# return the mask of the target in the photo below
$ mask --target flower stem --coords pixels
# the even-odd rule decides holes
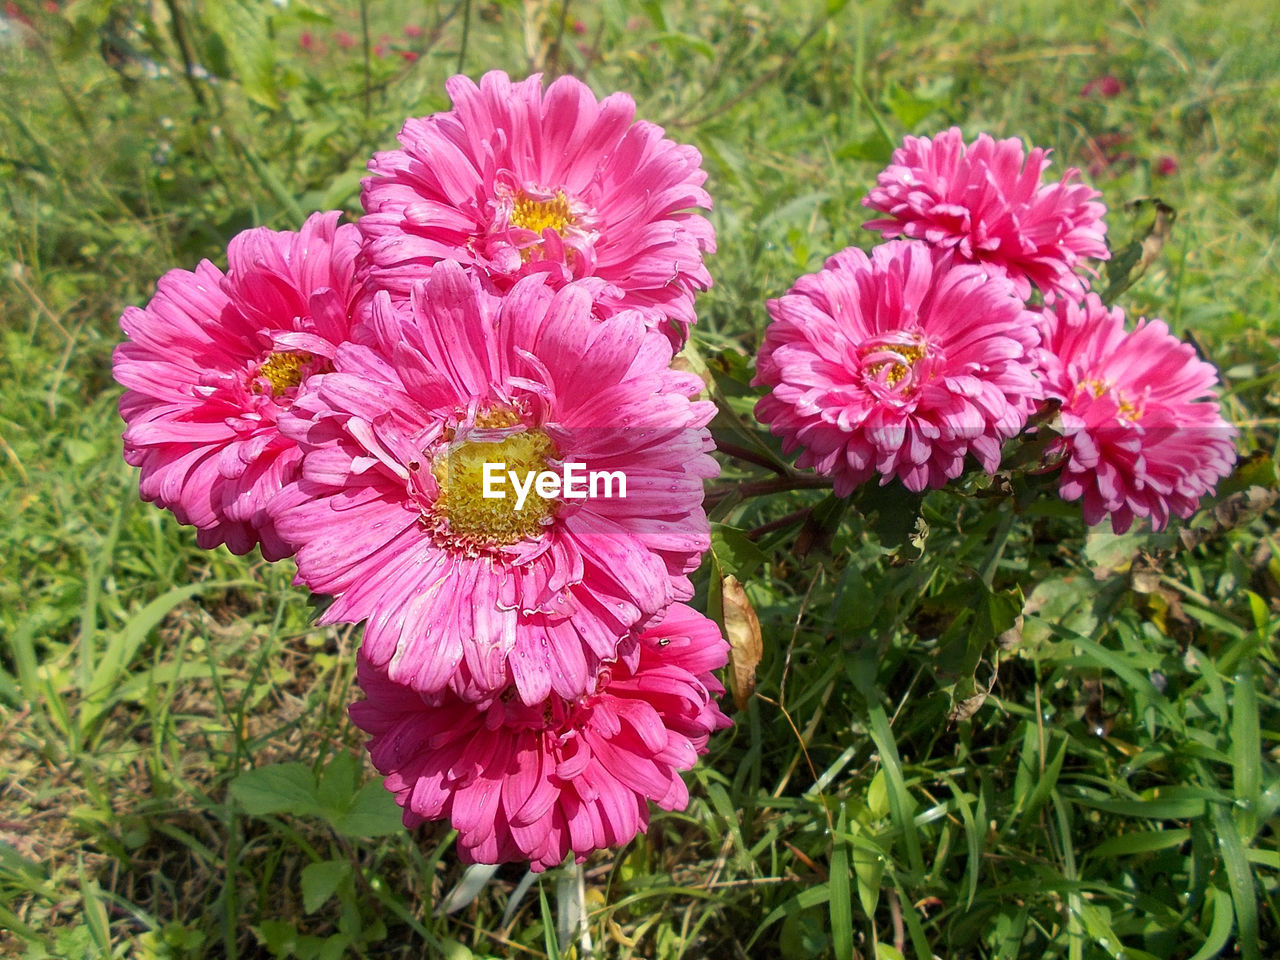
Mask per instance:
[[[740,446],[717,441],[716,450],[721,453],[731,458],[763,467],[779,475],[788,475],[789,468],[784,464],[780,464],[764,455]]]
[[[979,570],[979,574],[984,585],[990,590],[996,570],[1003,553],[1014,523],[1015,514],[1011,503],[1006,502],[1001,508],[1001,512],[994,531],[989,551]]]
[[[832,487],[832,479],[813,474],[797,474],[770,479],[737,483],[726,483],[713,488],[707,492],[705,501],[709,506],[717,503],[736,493],[744,499],[751,497],[795,490],[812,489],[828,489]]]

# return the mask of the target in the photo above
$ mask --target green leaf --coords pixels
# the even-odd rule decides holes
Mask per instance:
[[[1150,209],[1150,219],[1135,226],[1130,242],[1112,256],[1106,265],[1107,287],[1101,298],[1105,304],[1111,305],[1118,296],[1140,279],[1159,255],[1171,233],[1177,214],[1176,210],[1155,197],[1141,197],[1127,203],[1125,208],[1134,216]]]
[[[971,909],[977,890],[982,850],[985,843],[985,834],[979,827],[969,802],[969,794],[961,790],[957,783],[950,776],[944,776],[943,780],[948,784],[961,814],[965,835],[967,852],[966,875],[966,899],[965,910]]]
[[[835,152],[835,159],[844,161],[851,160],[861,161],[881,165],[887,164],[891,158],[894,149],[894,145],[877,132],[855,140],[848,141]]]
[[[914,819],[916,802],[907,789],[895,741],[884,708],[878,703],[872,703],[868,705],[869,730],[880,756],[881,764],[889,783],[889,801],[891,818],[895,826],[902,830],[910,869],[916,877],[923,875],[923,863],[921,849]]]
[[[1058,751],[1038,775],[1025,805],[1020,811],[1015,809],[1014,815],[1018,817],[1022,829],[1034,823],[1033,816],[1048,799],[1056,785],[1064,762],[1069,744],[1068,738],[1064,737]]]
[[[1233,820],[1224,807],[1214,807],[1213,816],[1219,847],[1225,868],[1236,918],[1237,942],[1242,960],[1260,960],[1256,890],[1243,843]]]
[[[298,930],[294,925],[286,921],[274,920],[264,920],[254,930],[274,957],[284,957],[293,955],[298,945]]]
[[[1205,941],[1200,948],[1189,960],[1211,960],[1216,957],[1226,948],[1232,932],[1234,915],[1231,896],[1215,887],[1209,887],[1206,896],[1206,911],[1212,910],[1210,928]]]
[[[350,809],[357,790],[359,774],[359,766],[354,753],[343,750],[334,754],[320,774],[317,797],[326,818],[332,821]]]
[[[1058,633],[1064,635],[1090,659],[1114,673],[1139,697],[1145,700],[1164,716],[1166,722],[1177,725],[1179,717],[1166,697],[1156,689],[1149,677],[1132,665],[1126,655],[1109,649],[1090,639],[1074,634],[1070,631],[1054,629]]]
[[[898,121],[903,129],[910,132],[923,120],[942,106],[945,100],[918,95],[908,91],[892,81],[887,87],[883,99],[885,105]]]
[[[280,107],[280,98],[275,73],[275,41],[268,23],[269,17],[264,4],[246,2],[242,0],[208,0],[201,8],[209,29],[220,37],[228,59],[235,69],[236,77],[249,99],[262,106],[274,111]]]
[[[1097,860],[1148,853],[1177,847],[1189,841],[1191,836],[1190,829],[1177,829],[1132,831],[1103,841],[1088,851],[1088,856]]]
[[[295,761],[252,769],[241,774],[231,783],[230,792],[249,814],[259,816],[287,812],[298,815],[317,814],[321,812],[315,778],[307,765]]]
[[[886,861],[885,853],[874,844],[861,837],[848,838],[853,848],[852,857],[859,898],[864,913],[868,916],[874,915],[879,898]]]
[[[711,44],[699,37],[683,33],[671,32],[659,35],[653,39],[668,50],[672,55],[683,59],[688,53],[692,52],[711,60],[715,58],[715,51]]]
[[[1131,800],[1095,798],[1075,795],[1068,798],[1075,804],[1096,809],[1119,816],[1164,820],[1180,820],[1193,819],[1203,815],[1205,811],[1205,800],[1189,797],[1158,798]]]
[[[339,888],[352,874],[352,864],[347,860],[328,860],[311,863],[302,869],[301,882],[304,909],[306,913],[314,913],[337,892]]]
[[[335,830],[345,836],[355,838],[369,838],[394,835],[403,830],[403,812],[396,802],[394,795],[384,787],[382,781],[378,779],[367,783],[356,793],[348,810],[331,822]]]
[[[544,944],[548,960],[560,960],[561,954],[557,940],[555,918],[550,908],[543,885],[539,882],[539,901],[540,911],[543,927]]]
[[[1247,665],[1236,674],[1234,685],[1231,733],[1231,748],[1234,795],[1239,802],[1236,820],[1242,838],[1252,839],[1258,827],[1256,810],[1261,790],[1262,749],[1259,722],[1257,693],[1252,665]]]
[[[711,523],[711,550],[723,573],[735,576],[740,580],[748,580],[765,560],[765,555],[756,544],[746,537],[745,532],[740,529],[721,523]]]
[[[749,951],[762,932],[785,916],[797,914],[801,911],[827,903],[831,892],[828,884],[806,889],[789,899],[769,913],[755,931],[746,946]]]
[[[173,610],[192,597],[214,589],[224,589],[233,585],[249,585],[247,581],[236,584],[208,582],[172,588],[146,604],[115,632],[95,667],[90,684],[80,708],[81,730],[85,734],[105,709],[119,698],[121,676],[133,660],[139,648],[148,636]]]
[[[830,910],[833,943],[836,957],[847,957],[852,955],[853,943],[852,909],[850,894],[850,870],[848,849],[843,840],[838,836],[832,838],[833,848],[829,866]],[[847,828],[847,810],[842,804],[837,829],[843,834]]]
[[[924,495],[910,492],[900,483],[894,482],[883,486],[872,484],[863,484],[854,495],[853,502],[856,509],[865,516],[870,517],[869,525],[879,539],[883,548],[896,551],[914,530]]]

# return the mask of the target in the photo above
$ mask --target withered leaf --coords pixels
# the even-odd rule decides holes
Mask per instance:
[[[730,645],[730,665],[729,684],[736,707],[744,711],[755,689],[756,669],[762,657],[763,647],[760,623],[740,581],[731,574],[722,579],[722,594],[725,631]]]

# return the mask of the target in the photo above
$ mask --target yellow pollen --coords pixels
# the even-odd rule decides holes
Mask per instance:
[[[515,433],[498,442],[469,441],[459,444],[433,464],[432,472],[440,488],[432,512],[447,523],[447,536],[466,546],[488,546],[514,543],[541,534],[547,518],[554,515],[559,500],[542,498],[531,485],[521,510],[516,510],[517,496],[507,472],[514,471],[523,486],[530,473],[537,474],[548,469],[548,460],[558,456],[554,443],[542,430],[532,429]],[[499,409],[477,416],[477,427],[490,429],[514,426],[520,421],[515,412]],[[492,487],[505,495],[500,498],[484,498],[484,467],[486,463],[506,464],[498,469],[502,482]]]
[[[270,381],[272,396],[279,396],[289,389],[299,386],[302,381],[304,366],[315,359],[313,355],[306,353],[281,352],[272,354],[261,365],[256,375]]]
[[[1142,412],[1136,405],[1132,403],[1117,390],[1113,395],[1117,405],[1118,416],[1129,422],[1135,422],[1140,419]],[[1112,391],[1111,385],[1099,379],[1093,379],[1080,382],[1079,387],[1088,390],[1094,398],[1098,398]]]
[[[534,199],[521,190],[515,197],[510,215],[511,226],[527,229],[540,235],[548,226],[563,237],[569,226],[573,225],[576,219],[570,210],[568,198],[563,191],[557,191],[553,198],[542,200]]]
[[[885,378],[887,385],[892,386],[897,384],[909,371],[911,366],[925,355],[925,347],[921,345],[894,346],[892,352],[901,357],[902,361],[896,359],[884,361],[870,365],[866,369],[870,376],[876,377],[887,367],[891,368]]]

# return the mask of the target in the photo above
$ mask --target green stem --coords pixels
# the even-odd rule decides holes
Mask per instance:
[[[991,588],[996,570],[1003,553],[1014,523],[1015,516],[1011,503],[1006,503],[1002,508],[993,536],[990,549],[979,570],[979,574],[984,585]]]
[[[715,487],[708,491],[705,499],[708,504],[713,504],[737,493],[745,498],[795,490],[814,489],[829,489],[832,485],[832,479],[814,474],[796,474],[770,479],[737,483],[728,483]]]

